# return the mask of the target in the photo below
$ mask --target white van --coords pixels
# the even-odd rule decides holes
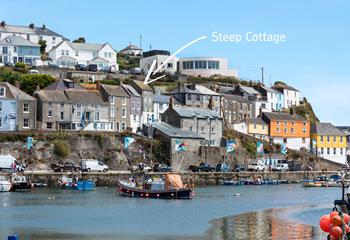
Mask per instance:
[[[84,171],[89,171],[87,172],[94,171],[101,171],[105,172],[108,171],[108,166],[102,162],[97,160],[91,159],[86,159],[81,161],[81,170]]]
[[[11,171],[15,170],[18,172],[22,172],[25,170],[25,166],[17,160],[17,159],[10,155],[0,155],[0,171]]]

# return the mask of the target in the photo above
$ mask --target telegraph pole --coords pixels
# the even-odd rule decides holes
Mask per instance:
[[[262,85],[264,85],[264,69],[265,68],[261,67],[262,81]]]

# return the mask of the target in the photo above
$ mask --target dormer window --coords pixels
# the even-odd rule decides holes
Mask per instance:
[[[5,87],[0,87],[0,97],[5,97],[6,93]]]

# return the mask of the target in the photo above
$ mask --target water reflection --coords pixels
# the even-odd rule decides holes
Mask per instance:
[[[212,221],[212,226],[208,233],[208,238],[215,240],[254,240],[258,239],[275,240],[287,239],[290,240],[298,240],[303,239],[305,240],[322,239],[322,234],[317,227],[300,223],[281,217],[281,213],[288,210],[275,209],[277,210],[270,210],[247,213],[225,218],[219,219]]]

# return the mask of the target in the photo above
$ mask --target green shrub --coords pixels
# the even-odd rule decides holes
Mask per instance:
[[[24,63],[20,62],[17,62],[14,66],[18,68],[26,69],[24,68],[26,67]]]
[[[56,155],[64,158],[68,156],[70,152],[69,145],[65,142],[61,140],[56,140],[54,143],[54,154],[56,154]]]

